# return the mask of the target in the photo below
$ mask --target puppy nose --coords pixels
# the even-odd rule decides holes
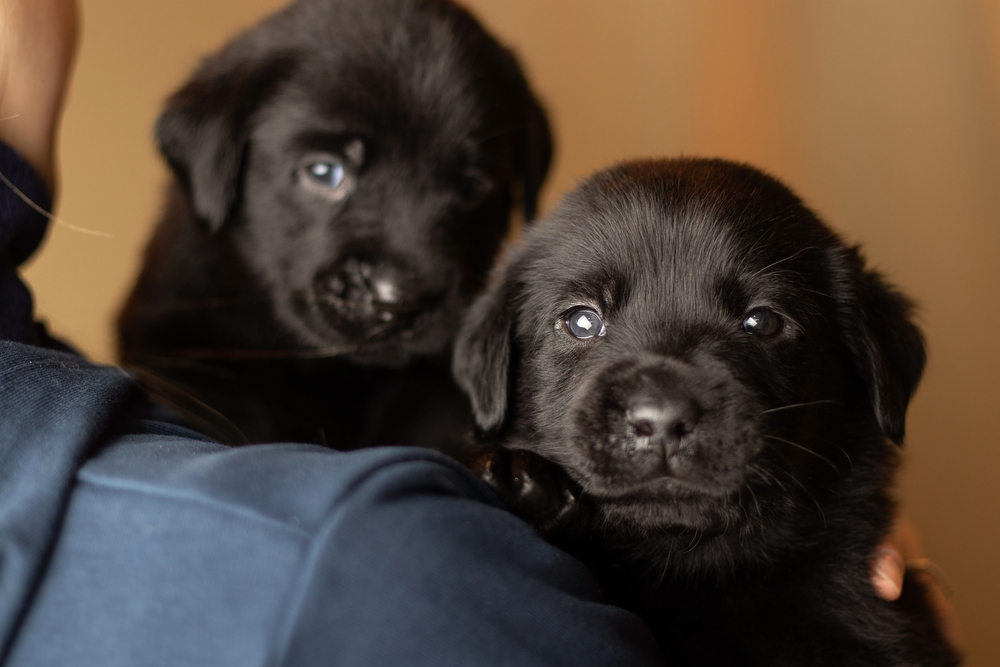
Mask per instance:
[[[662,446],[664,459],[668,459],[680,449],[683,439],[694,431],[698,416],[696,406],[692,400],[682,397],[674,397],[651,401],[640,401],[631,406],[627,412],[626,418],[633,435],[651,446]]]
[[[346,302],[359,305],[384,304],[395,304],[401,300],[399,285],[395,272],[381,263],[377,264],[357,258],[348,258],[342,262],[338,269],[328,276],[327,287],[333,295]]]

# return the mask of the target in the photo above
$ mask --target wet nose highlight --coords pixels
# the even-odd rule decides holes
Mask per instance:
[[[678,449],[683,438],[694,430],[698,414],[693,401],[683,398],[672,398],[655,401],[645,401],[637,402],[628,409],[626,417],[633,436],[639,438],[662,443],[665,450],[664,454],[667,458]]]
[[[352,258],[343,262],[337,271],[329,278],[328,287],[335,296],[345,301],[361,304],[384,303],[397,303],[400,299],[400,291],[398,283],[391,271],[380,265]]]

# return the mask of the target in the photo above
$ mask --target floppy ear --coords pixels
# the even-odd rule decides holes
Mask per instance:
[[[842,301],[843,330],[849,347],[868,390],[869,398],[885,436],[902,445],[905,429],[905,415],[908,404],[920,380],[926,361],[923,335],[911,320],[913,305],[908,299],[886,283],[878,273],[867,269],[857,248],[848,248],[846,257],[850,273],[848,293]]]
[[[477,299],[469,310],[458,335],[453,353],[453,374],[458,385],[470,398],[478,436],[486,439],[496,434],[504,424],[508,415],[510,372],[513,361],[512,344],[514,321],[512,310],[513,287],[506,278],[491,287]]]
[[[281,56],[263,61],[230,63],[217,58],[206,62],[191,81],[171,96],[156,124],[156,136],[162,153],[192,201],[193,208],[200,221],[212,232],[217,231],[229,218],[238,199],[251,117],[273,91],[283,76],[287,75],[293,65],[291,56]]]
[[[521,181],[521,204],[524,222],[532,222],[536,216],[540,192],[551,162],[553,147],[552,135],[546,113],[539,102],[530,91],[526,91],[524,107],[524,126],[519,139],[518,158]]]

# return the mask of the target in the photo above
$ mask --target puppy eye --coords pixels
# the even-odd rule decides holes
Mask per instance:
[[[306,167],[309,177],[316,183],[324,187],[331,188],[337,188],[343,183],[346,173],[343,165],[338,162],[328,161],[323,161],[310,164]]]
[[[750,334],[761,337],[771,337],[777,334],[783,328],[784,322],[780,316],[768,308],[759,308],[752,311],[747,315],[742,324],[744,331]]]
[[[492,181],[480,171],[476,170],[468,170],[463,174],[459,183],[458,191],[464,205],[469,206],[475,206],[483,201],[493,188]]]
[[[343,162],[335,158],[328,158],[309,163],[299,169],[299,180],[305,187],[333,201],[339,201],[347,197],[353,189],[353,180]]]
[[[594,311],[590,309],[577,309],[568,315],[565,321],[566,330],[574,337],[583,340],[605,335],[606,331],[604,323],[598,314]]]

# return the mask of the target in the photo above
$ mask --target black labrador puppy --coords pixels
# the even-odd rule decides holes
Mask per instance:
[[[190,81],[169,99],[156,127],[158,143],[175,177],[140,276],[119,318],[120,359],[144,378],[155,395],[187,413],[198,425],[229,441],[316,441],[347,449],[372,444],[425,444],[447,449],[471,426],[466,400],[450,378],[450,349],[461,315],[482,286],[517,206],[531,220],[552,153],[548,123],[516,60],[467,11],[446,0],[299,0],[251,29],[203,62]]]
[[[958,659],[942,637],[919,582],[907,580],[902,602],[884,602],[870,588],[870,559],[894,512],[889,490],[904,433],[905,411],[925,365],[923,337],[910,320],[911,305],[780,183],[753,168],[718,160],[681,159],[627,163],[595,176],[570,195],[550,219],[532,229],[470,311],[456,344],[454,367],[457,380],[470,395],[481,440],[504,448],[484,455],[484,476],[523,514],[594,569],[611,601],[637,612],[649,623],[671,665],[955,665]]]

